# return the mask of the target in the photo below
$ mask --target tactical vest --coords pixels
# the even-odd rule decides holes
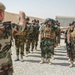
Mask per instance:
[[[23,26],[17,25],[15,29],[17,32],[15,32],[15,35],[26,35],[26,31],[25,33]]]
[[[44,32],[43,37],[45,38],[54,39],[55,37],[55,33],[56,32],[52,31],[52,27],[50,27],[44,26]]]
[[[75,38],[75,26],[72,33],[71,31],[71,37],[74,38]]]

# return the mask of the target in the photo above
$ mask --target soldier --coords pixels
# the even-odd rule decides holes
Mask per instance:
[[[73,23],[73,26],[68,29],[67,36],[67,40],[69,47],[69,53],[70,63],[70,67],[73,67],[75,56],[75,20]]]
[[[27,56],[26,54],[27,57],[29,52],[30,54],[30,49],[29,51],[30,47],[30,44],[32,44],[31,48],[32,46],[31,51],[33,51],[34,46],[33,42],[34,44],[33,39],[33,27],[31,23],[29,23],[29,19],[30,21],[29,17],[24,18],[26,19],[26,52]]]
[[[2,21],[4,20],[4,16],[5,10],[6,8],[4,4],[0,2],[0,75],[13,75],[13,69],[11,55],[10,51],[11,45],[11,37],[12,36],[11,33],[12,35],[11,31],[12,33],[11,22],[7,22],[3,23]]]
[[[58,28],[57,29],[56,34],[57,40],[56,38],[57,43],[56,41],[58,47],[60,44],[60,24],[57,20],[56,23],[56,24]]]
[[[16,52],[17,58],[15,61],[19,61],[19,52],[20,54],[21,60],[23,63],[24,59],[23,61],[24,49],[24,39],[25,31],[24,33],[25,25],[25,13],[21,11],[19,14],[20,15],[19,20],[18,27],[16,27],[17,31],[16,29],[16,33],[14,37],[15,39]]]
[[[34,32],[33,30],[34,40],[35,50],[37,50],[38,41],[39,33],[39,20],[36,20],[35,24],[33,24]]]
[[[73,23],[70,23],[68,28],[65,33],[65,40],[67,52],[67,56],[69,57],[69,48],[70,50],[69,45],[68,43],[67,40],[68,31],[72,24]],[[70,60],[70,59],[69,58],[69,60]]]
[[[41,54],[42,58],[40,63],[42,63],[40,64],[44,63],[44,59],[46,58],[47,59],[49,64],[51,64],[50,59],[51,59],[51,55],[54,53],[52,53],[54,49],[54,45],[55,41],[54,38],[55,40],[55,31],[57,28],[57,27],[53,25],[52,21],[53,20],[49,18],[45,20],[47,21],[46,22],[43,29],[42,28],[41,41]]]

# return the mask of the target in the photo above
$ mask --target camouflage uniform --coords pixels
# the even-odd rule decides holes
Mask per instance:
[[[56,28],[53,24],[52,26],[44,25],[44,27],[42,31],[42,36],[41,49],[41,54],[42,58],[47,58],[50,63],[51,54],[52,56],[53,54],[54,47],[55,39],[55,32],[57,28],[57,26]]]
[[[0,21],[0,75],[12,75],[13,73],[13,68],[12,63],[10,50],[11,46],[11,42],[12,32],[11,24],[7,22],[4,24],[2,22],[2,25]]]
[[[24,30],[22,31],[18,31],[20,30],[20,26],[18,24],[16,28],[17,30],[17,31],[15,35],[14,36],[16,49],[16,53],[17,57],[16,61],[20,60],[19,59],[19,52],[21,55],[21,59],[23,59],[24,51],[24,43],[25,39],[24,41],[25,37],[24,37],[26,33],[25,34]]]
[[[68,28],[65,33],[65,41],[67,50],[67,54],[69,57],[69,46],[67,40],[67,36]]]
[[[31,42],[32,44],[31,48],[32,46],[31,51],[33,51],[34,45],[33,36],[34,38],[33,33],[33,27],[31,23],[27,23],[26,27],[27,25],[26,30],[26,41],[27,39],[26,45],[26,49],[27,55],[30,51],[29,52],[30,46]]]
[[[71,68],[73,65],[73,64],[75,57],[75,25],[74,27],[70,27],[70,28],[67,33],[68,34],[70,34],[70,43],[68,43],[68,52],[71,64]],[[72,29],[71,30],[71,28],[72,28]]]
[[[35,49],[37,49],[38,42],[39,32],[39,25],[40,24],[36,25],[37,24],[33,25],[34,31],[33,30],[34,39]]]
[[[60,45],[60,27],[61,26],[57,25],[56,36],[56,45],[57,47],[59,43]]]

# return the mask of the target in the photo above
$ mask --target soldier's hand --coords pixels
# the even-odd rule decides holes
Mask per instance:
[[[25,41],[28,42],[28,40]]]
[[[70,40],[67,41],[69,45],[70,41]]]

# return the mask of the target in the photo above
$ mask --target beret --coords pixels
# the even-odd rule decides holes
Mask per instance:
[[[6,8],[4,4],[0,2],[0,8],[1,10],[5,10]]]

